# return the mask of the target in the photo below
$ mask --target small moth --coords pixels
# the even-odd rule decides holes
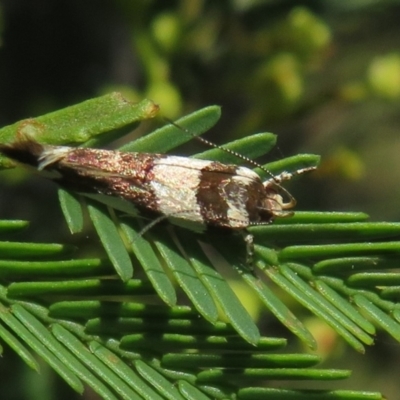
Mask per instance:
[[[290,211],[296,204],[295,200],[280,184],[296,175],[316,169],[312,167],[300,169],[292,173],[284,172],[274,177],[270,172],[270,178],[263,182],[254,171],[246,167],[190,158],[160,154],[125,152],[88,148],[78,148],[41,144],[29,137],[21,137],[12,144],[0,145],[0,152],[13,160],[33,167],[65,188],[99,200],[125,212],[132,214],[143,214],[153,216],[153,221],[144,230],[148,229],[163,219],[169,219],[173,223],[198,231],[202,231],[209,227],[245,232],[245,239],[247,246],[247,264],[252,264],[253,238],[245,229],[251,226],[269,224],[276,218],[291,215]],[[204,142],[233,154],[257,166],[262,167],[243,156],[200,138]],[[289,197],[287,202],[283,201],[282,193]]]

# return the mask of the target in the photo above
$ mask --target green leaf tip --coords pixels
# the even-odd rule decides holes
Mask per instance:
[[[88,100],[48,114],[34,118],[26,119],[0,129],[0,143],[10,143],[22,136],[28,136],[39,142],[59,145],[83,143],[94,139],[86,145],[94,145],[97,136],[137,122],[155,117],[159,111],[159,107],[150,100],[143,100],[138,103],[133,103],[124,98],[121,93],[115,92],[103,96]],[[0,154],[0,168],[9,168],[15,165]]]

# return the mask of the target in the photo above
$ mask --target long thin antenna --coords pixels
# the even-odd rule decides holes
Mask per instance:
[[[289,180],[292,177],[315,169],[315,167],[304,168],[293,173],[285,172],[278,175],[275,175],[270,171],[265,168],[260,164],[253,160],[237,152],[218,145],[210,141],[199,136],[195,135],[187,129],[181,126],[175,122],[165,117],[163,118],[172,125],[188,134],[199,141],[211,147],[221,150],[238,158],[258,168],[259,168],[273,179],[267,181],[270,184],[272,180],[276,187],[289,198],[289,203],[284,203],[285,209],[292,208],[296,203],[295,199],[288,190],[283,187],[280,183],[285,180]]]
[[[242,160],[256,167],[261,169],[263,171],[273,179],[275,180],[275,175],[270,171],[265,168],[260,164],[253,160],[235,151],[216,144],[202,137],[195,135],[187,129],[181,126],[175,122],[165,117],[163,118],[172,125],[188,134],[197,140],[208,146],[221,150]]]

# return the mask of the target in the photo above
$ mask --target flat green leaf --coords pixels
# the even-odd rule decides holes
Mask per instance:
[[[197,386],[201,390],[208,395],[213,399],[220,400],[231,399],[235,397],[236,396],[237,388],[232,385],[224,385],[220,384],[216,385],[211,385],[198,383]]]
[[[319,275],[327,274],[334,275],[340,275],[352,273],[361,270],[392,268],[396,267],[399,261],[395,258],[377,257],[344,257],[342,258],[337,258],[320,261],[314,264],[313,268],[313,272]]]
[[[63,214],[71,233],[74,234],[82,231],[83,227],[83,216],[82,207],[78,198],[76,195],[70,192],[63,189],[58,189],[58,195],[60,204]]]
[[[133,103],[128,101],[119,93],[110,93],[110,94],[89,100],[36,118],[26,119],[0,129],[0,142],[5,143],[14,141],[17,134],[24,134],[29,136],[42,143],[61,144],[79,143],[86,142],[86,145],[92,146],[96,143],[96,139],[90,142],[89,139],[135,122],[154,117],[158,111],[158,107],[151,100],[144,100],[139,103]],[[11,163],[6,160],[4,156],[0,156],[0,166],[10,167]]]
[[[332,290],[329,286],[322,281],[316,280],[314,283],[315,287],[322,295],[345,315],[357,325],[359,326],[369,334],[371,335],[375,335],[376,331],[374,326],[356,310],[350,302],[339,295],[336,291]]]
[[[29,226],[29,222],[28,221],[18,220],[0,220],[0,233],[10,233],[15,231],[19,231],[25,229]]]
[[[35,359],[31,353],[21,342],[16,336],[9,331],[0,323],[0,336],[3,341],[8,344],[29,367],[38,372],[39,372],[40,368],[38,363]]]
[[[254,277],[252,274],[245,273],[241,276],[256,293],[265,306],[274,314],[277,319],[293,333],[301,339],[306,345],[312,349],[316,349],[317,345],[315,339],[305,326],[301,322],[279,298],[275,295],[271,289],[260,280]],[[259,269],[265,269],[264,264]],[[260,263],[256,264],[260,266]]]
[[[354,300],[358,307],[360,307],[363,311],[372,321],[383,329],[387,332],[398,341],[400,341],[400,324],[398,323],[385,312],[375,305],[365,297],[362,294],[354,296]]]
[[[400,285],[400,274],[397,272],[365,272],[363,273],[357,273],[350,276],[346,279],[346,283],[351,287],[370,288],[374,288],[378,286],[396,286]]]
[[[17,304],[12,306],[12,312],[37,339],[60,360],[63,365],[68,366],[76,362],[76,361],[60,342],[58,342],[45,326],[36,318],[21,306]],[[79,381],[73,380],[80,383],[76,388],[70,384],[74,389],[80,393],[83,393],[84,387]],[[65,379],[64,375],[61,376],[69,383],[69,379]],[[67,377],[69,377],[68,373]]]
[[[377,239],[384,237],[400,236],[400,223],[373,223],[375,222],[361,223],[324,223],[285,225],[265,225],[251,228],[251,232],[259,238],[266,240],[292,241],[296,240],[307,241],[314,241],[339,240],[341,241],[346,240],[361,241]]]
[[[162,397],[157,394],[144,380],[139,377],[137,373],[113,353],[96,341],[89,342],[89,347],[93,354],[97,357],[114,372],[128,385],[138,394],[141,398],[149,400],[162,400]]]
[[[8,288],[8,294],[10,298],[22,298],[34,296],[76,296],[86,298],[91,298],[94,296],[112,296],[147,295],[154,295],[154,290],[148,282],[137,280],[130,280],[124,283],[118,280],[85,279],[87,280],[32,282],[26,282],[12,283]]]
[[[70,253],[75,250],[75,246],[56,244],[35,243],[23,242],[10,242],[0,241],[0,253],[3,259],[28,259],[43,258],[59,256],[66,255]]]
[[[124,336],[121,340],[121,347],[128,349],[150,349],[156,347],[160,350],[164,348],[168,351],[186,349],[195,349],[218,350],[237,351],[242,350],[261,351],[269,351],[281,349],[286,346],[286,340],[281,338],[277,338],[261,337],[256,347],[247,342],[238,336],[221,337],[217,336],[204,336],[184,335],[165,333],[160,334],[134,334]]]
[[[136,232],[141,232],[136,221],[129,221],[129,224],[122,222],[120,227],[126,236],[130,246],[136,257],[141,264],[147,276],[153,285],[154,288],[157,293],[164,302],[171,306],[176,304],[176,292],[168,276],[162,266],[150,243]]]
[[[178,237],[190,260],[192,265],[196,272],[198,277],[203,283],[211,295],[218,304],[229,322],[242,337],[250,343],[255,345],[260,338],[259,330],[250,316],[226,281],[216,270],[209,266],[209,262],[200,248],[197,243],[181,233]]]
[[[257,258],[256,257],[256,261],[258,258],[268,265],[271,266],[279,265],[278,253],[276,250],[269,247],[261,246],[255,243],[254,248],[254,253]]]
[[[52,326],[52,332],[56,338],[66,346],[76,357],[79,364],[72,363],[69,367],[75,371],[90,387],[104,399],[109,400],[118,400],[114,393],[103,383],[108,381],[107,377],[108,375],[108,368],[102,366],[102,365],[77,338],[66,329],[57,323]],[[114,376],[113,372],[110,371],[110,375],[111,381]],[[118,384],[118,381],[113,380],[112,383]],[[125,394],[124,389],[122,394]]]
[[[279,218],[274,221],[274,225],[290,224],[299,223],[338,223],[363,222],[369,219],[369,215],[361,212],[336,212],[298,211],[295,210],[295,214],[289,218]]]
[[[228,149],[252,160],[268,153],[276,144],[276,135],[269,133],[259,133],[224,144],[222,149],[218,148],[213,148],[193,156],[193,158],[207,160],[216,160],[220,162],[228,164],[230,163],[237,164],[237,163],[241,164],[246,163],[239,157],[235,156],[235,155],[225,151],[224,149]]]
[[[88,205],[89,214],[98,234],[106,252],[114,266],[117,273],[123,281],[129,280],[133,275],[133,267],[128,253],[116,227],[105,207],[95,202],[90,202]]]
[[[100,205],[90,202],[91,216],[108,255],[125,283],[113,278],[110,263],[98,260],[60,260],[61,249],[32,246],[0,241],[0,248],[10,260],[0,260],[0,279],[7,280],[8,288],[0,286],[0,306],[3,311],[15,302],[11,309],[45,346],[62,359],[67,367],[105,398],[115,398],[109,387],[125,398],[141,396],[147,398],[224,398],[237,396],[238,388],[261,379],[339,379],[347,376],[347,371],[312,370],[316,357],[262,353],[284,347],[285,340],[260,338],[257,328],[222,276],[212,267],[198,245],[197,236],[188,230],[176,241],[163,227],[154,229],[157,242],[152,241],[153,230],[143,238],[140,234],[140,222],[120,219]],[[277,218],[273,225],[250,228],[256,239],[256,256],[268,264],[267,270],[260,260],[257,265],[274,283],[331,326],[358,351],[364,351],[363,342],[371,345],[376,326],[381,326],[399,341],[400,335],[397,310],[400,288],[396,272],[400,244],[385,239],[400,234],[400,224],[366,222],[368,216],[362,213],[335,213],[297,212],[292,218]],[[39,126],[40,119],[28,120],[7,128],[14,136],[16,129],[44,141],[54,139],[54,132],[62,132],[60,139],[78,142],[89,139],[85,145],[99,144],[115,134],[96,136],[107,129],[114,130],[152,116],[157,112],[157,107],[147,100],[139,105],[121,104],[122,97],[114,96],[93,100],[48,116],[47,125]],[[269,287],[240,265],[240,258],[245,256],[245,245],[236,248],[235,241],[215,239],[207,232],[203,238],[212,241],[241,276],[279,320],[311,347],[316,344],[310,334]],[[184,129],[169,124],[149,135],[124,146],[124,150],[165,152],[201,133],[218,120],[221,110],[216,106],[203,109],[177,121]],[[252,158],[263,154],[272,147],[275,138],[271,134],[258,134],[230,143],[225,146]],[[159,297],[170,306],[176,303],[174,278],[206,321],[199,319],[195,310],[125,302],[130,296],[146,295],[151,303]],[[265,165],[273,174],[318,164],[319,156],[303,154]],[[59,198],[71,232],[82,230],[82,209],[76,199],[64,193]],[[70,296],[78,300],[50,305],[50,316],[45,308],[36,312],[34,304],[11,299],[32,296],[38,301],[47,303]],[[147,281],[129,280],[134,270],[125,245],[129,245],[146,274]],[[196,156],[236,163],[236,157],[219,149],[213,149]],[[70,318],[82,322],[59,321],[75,333],[76,338],[56,324],[52,335],[46,330],[55,318]],[[2,316],[12,329],[2,334],[6,337],[16,337],[21,327],[4,312]],[[74,113],[88,116],[88,122],[80,121],[82,131],[70,129],[75,123],[68,120]],[[111,335],[101,344],[96,340],[90,343],[91,354],[83,343],[93,339],[88,332]],[[245,396],[263,396],[262,388],[253,388],[254,392],[239,390]],[[312,242],[312,246],[282,246],[299,240]],[[163,357],[161,366],[154,350],[161,352],[181,351]],[[218,306],[227,317],[229,324],[218,322]],[[350,391],[325,393],[351,398]],[[112,197],[105,202],[111,208],[120,209]],[[52,133],[47,128],[58,121],[62,125]],[[23,228],[4,224],[4,232]],[[288,395],[303,396],[306,391],[293,391]],[[126,364],[133,361],[140,376]],[[76,351],[76,363],[66,360]],[[57,350],[65,341],[69,350]],[[198,382],[192,370],[201,370]],[[38,261],[55,256],[57,261]],[[27,260],[36,257],[37,261],[18,261],[20,257]],[[104,279],[81,279],[93,275]],[[223,351],[235,351],[234,355],[224,355]],[[382,243],[365,243],[379,238]],[[101,121],[101,112],[105,112],[105,123]],[[103,300],[93,302],[93,295]],[[361,314],[353,305],[354,298]]]
[[[400,298],[400,286],[389,286],[391,287],[386,287],[381,289],[380,292],[380,297],[383,299],[387,300],[396,301],[397,302]]]
[[[115,372],[94,356],[88,348],[82,344],[80,340],[67,332],[63,332],[64,343],[76,357],[105,382],[109,384],[113,389],[116,392],[124,399],[131,399],[137,395]]]
[[[175,123],[179,126],[186,129],[191,133],[188,133],[174,125],[169,124],[151,133],[125,145],[120,148],[121,151],[141,152],[160,153],[165,153],[174,148],[190,140],[192,140],[193,136],[197,136],[209,130],[219,119],[221,114],[220,107],[216,106],[209,106],[197,111],[177,120]]]
[[[85,301],[63,301],[51,304],[49,308],[50,315],[55,318],[68,319],[73,319],[80,318],[86,320],[98,317],[110,317],[115,318],[119,317],[136,318],[140,317],[149,318],[179,319],[183,318],[188,319],[198,319],[198,314],[186,306],[180,306],[168,307],[164,305],[157,305],[141,303],[127,302],[122,303],[118,302],[97,301],[93,300],[87,300]]]
[[[40,134],[41,141],[46,142],[48,138],[53,139],[55,130],[57,132],[58,144],[65,144],[73,142],[81,143],[101,133],[115,129],[140,120],[154,117],[158,111],[158,107],[150,100],[144,100],[139,103],[134,103],[130,102],[119,93],[114,92],[100,97],[94,98],[72,106],[29,120],[25,120],[16,124],[5,127],[0,131],[0,134],[5,136],[11,131],[17,131],[20,126],[28,121],[32,121],[36,124],[35,135]]]
[[[302,289],[299,289],[274,269],[270,268],[265,270],[271,280],[284,290],[301,304],[307,308],[318,317],[326,322],[354,348],[361,353],[364,353],[364,347],[360,341],[352,334],[343,327],[342,323],[338,321],[330,315],[323,311],[317,302],[310,296],[306,296]]]
[[[161,374],[141,360],[135,361],[135,366],[139,374],[145,379],[159,392],[166,398],[172,400],[185,400],[181,395],[173,383],[170,382],[161,375]]]
[[[211,400],[211,398],[207,396],[194,386],[191,384],[183,380],[179,380],[181,381],[178,381],[178,388],[181,394],[188,400]]]
[[[238,390],[238,395],[241,400],[262,400],[266,399],[283,400],[384,400],[383,396],[379,393],[375,392],[338,390],[296,390],[284,389],[268,388],[251,387]]]
[[[203,282],[199,278],[196,272],[191,265],[187,262],[185,258],[178,253],[174,244],[166,234],[165,232],[159,232],[155,244],[165,262],[180,286],[187,295],[199,313],[207,320],[214,324],[218,317],[218,312],[213,299]]]
[[[293,265],[281,265],[280,268],[282,275],[289,279],[289,281],[295,285],[310,300],[319,305],[320,311],[341,324],[343,328],[347,330],[356,337],[363,342],[370,345],[373,343],[373,339],[356,324],[343,313],[333,304],[329,302],[309,285],[309,282],[305,282],[299,274],[297,270],[293,271],[290,267]]]
[[[267,379],[286,380],[290,379],[295,380],[328,380],[328,381],[348,378],[352,371],[344,370],[313,369],[281,368],[260,368],[258,369],[246,369],[235,371],[215,369],[200,372],[197,376],[199,382],[217,383],[234,382],[238,385],[242,382],[246,382],[247,380],[262,379]]]
[[[29,329],[23,325],[20,321],[0,304],[0,319],[12,329],[16,335],[20,338],[51,366],[73,389],[79,393],[82,393],[84,388],[81,382],[72,371],[68,369],[52,352],[48,350],[47,346],[42,343],[35,335],[31,333]]]
[[[253,368],[305,368],[314,366],[321,362],[321,358],[315,355],[303,354],[248,354],[247,352],[230,354],[231,353],[204,353],[169,353],[163,356],[161,362],[162,366],[169,368],[192,370],[210,368],[228,368],[232,369]]]
[[[356,295],[360,293],[358,289],[354,289],[346,285],[342,279],[335,278],[328,276],[319,276],[318,279],[324,282],[334,290],[343,295],[348,296],[352,299]],[[383,289],[379,295],[371,291],[362,291],[363,296],[364,296],[370,301],[377,306],[388,313],[392,312],[394,308],[394,303],[390,301],[385,300],[384,296],[382,295],[384,290]]]
[[[318,166],[320,160],[320,156],[311,154],[299,154],[294,156],[285,158],[281,160],[269,163],[268,163],[263,166],[266,171],[268,171],[274,175],[277,175],[282,172],[294,172],[299,169],[303,168],[314,167]],[[255,171],[259,174],[262,179],[269,178],[271,177],[263,170],[256,168]]]
[[[116,336],[117,337],[134,332],[136,333],[147,332],[151,333],[166,332],[180,334],[195,334],[202,335],[206,334],[213,335],[228,335],[233,333],[232,327],[222,322],[218,322],[213,325],[203,320],[198,320],[150,318],[103,318],[90,319],[86,324],[85,331],[91,334],[98,335]]]
[[[51,279],[80,278],[105,275],[112,275],[114,271],[111,264],[108,260],[94,259],[70,259],[72,260],[50,261],[26,261],[0,260],[0,278],[11,281],[16,280],[38,280]]]
[[[370,255],[374,256],[382,254],[383,255],[392,255],[400,253],[400,242],[380,242],[378,243],[365,243],[335,244],[296,246],[290,246],[285,248],[279,252],[279,256],[280,260],[284,260],[308,258],[323,258],[338,257],[361,256]]]

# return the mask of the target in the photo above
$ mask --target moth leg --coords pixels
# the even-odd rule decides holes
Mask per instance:
[[[142,229],[139,233],[139,236],[142,236],[153,227],[159,223],[160,222],[168,218],[168,216],[164,215],[162,215],[153,220],[144,227]]]
[[[254,236],[251,234],[247,232],[246,231],[243,235],[246,246],[246,265],[250,271],[254,272]]]
[[[189,210],[182,210],[178,212],[172,214],[166,215],[161,215],[153,220],[149,223],[139,232],[139,236],[142,236],[148,231],[156,225],[161,222],[169,218],[175,217],[180,215],[181,214],[195,212],[195,210],[191,210],[187,209]]]

